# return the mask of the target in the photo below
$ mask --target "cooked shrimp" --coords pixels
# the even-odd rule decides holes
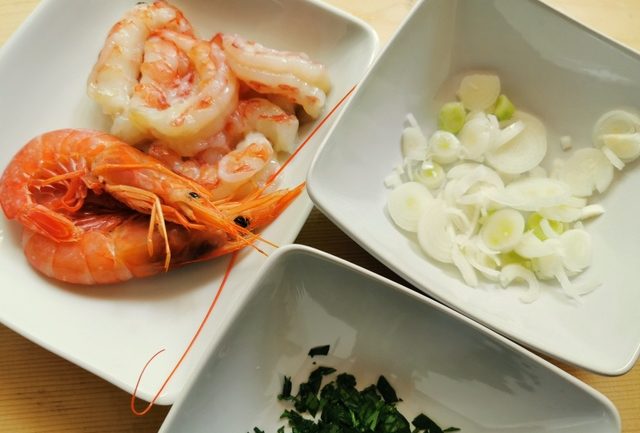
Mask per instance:
[[[190,24],[179,10],[163,1],[158,1],[151,4],[138,4],[132,9],[118,22],[111,29],[88,80],[88,95],[100,105],[105,113],[113,117],[118,129],[138,140],[143,135],[129,121],[127,113],[131,97],[137,84],[143,58],[145,42],[153,32],[163,29],[169,29],[182,33],[192,35],[193,30]]]
[[[290,153],[294,150],[296,141],[299,122],[296,116],[288,113],[272,102],[263,98],[253,98],[246,100],[240,101],[236,110],[228,119],[224,129],[224,133],[229,141],[234,144],[249,132],[260,132],[272,143],[274,150]]]
[[[270,142],[261,133],[250,133],[237,145],[235,149],[223,155],[204,152],[196,158],[185,159],[156,141],[148,149],[149,154],[160,161],[173,171],[189,178],[204,186],[215,200],[237,196],[237,192],[242,187],[245,194],[263,185],[267,177],[277,169],[278,165],[274,158],[274,152]],[[251,184],[252,188],[246,188],[247,184]]]
[[[238,83],[226,62],[224,54],[217,45],[172,31],[161,31],[150,37],[146,44],[144,62],[141,66],[141,77],[132,97],[128,116],[136,127],[161,140],[182,156],[191,156],[202,150],[199,144],[203,138],[209,137],[223,129],[228,117],[236,108],[238,101]]]
[[[319,116],[325,103],[327,93],[331,86],[328,73],[324,65],[314,62],[304,53],[281,51],[265,47],[257,42],[251,41],[234,34],[225,34],[219,33],[213,39],[224,51],[231,68],[238,78],[252,89],[262,94],[274,94],[283,96],[301,106],[311,117],[315,118]]]
[[[60,242],[25,228],[23,235],[23,248],[28,261],[38,271],[51,278],[75,284],[110,284],[157,274],[169,269],[218,257],[245,247],[246,243],[242,239],[230,240],[225,230],[190,230],[181,225],[170,222],[166,223],[166,240],[171,252],[171,259],[167,267],[163,235],[158,231],[149,233],[150,217],[127,209],[118,209],[87,207],[70,217],[82,232],[76,241]],[[226,203],[222,211],[225,216],[240,227],[253,230],[263,227],[275,219],[300,192],[301,187],[288,191],[280,191],[243,203]]]
[[[279,191],[241,203],[226,203],[222,209],[215,206],[205,188],[192,181],[177,175],[149,156],[108,134],[86,130],[60,130],[43,134],[27,143],[12,160],[0,179],[0,203],[8,219],[17,219],[25,228],[24,246],[27,257],[34,267],[49,276],[65,281],[82,284],[117,282],[136,276],[147,276],[189,262],[204,260],[250,245],[258,238],[248,230],[260,227],[272,220],[299,194],[301,187],[288,191]],[[101,204],[101,210],[96,210],[96,201]]]
[[[157,2],[150,5],[138,5],[125,16],[111,31],[89,79],[88,94],[102,106],[104,112],[114,118],[111,133],[132,144],[153,138],[160,138],[181,155],[192,155],[201,150],[196,144],[203,138],[210,136],[222,129],[228,116],[235,110],[238,98],[238,82],[226,63],[224,53],[216,44],[195,38],[189,23],[178,10],[164,2]]]

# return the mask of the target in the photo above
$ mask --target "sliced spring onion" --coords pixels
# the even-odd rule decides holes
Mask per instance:
[[[598,204],[594,204],[583,207],[581,211],[582,215],[581,214],[581,219],[586,219],[596,217],[602,215],[605,211],[604,207]]]
[[[460,250],[457,244],[454,243],[452,246],[451,258],[453,263],[458,269],[463,277],[465,283],[471,287],[476,287],[478,284],[478,280],[477,275],[474,268],[469,261],[465,256]]]
[[[514,251],[521,257],[529,259],[542,257],[555,253],[558,247],[557,241],[549,240],[544,241],[538,238],[532,231],[527,231],[522,237],[519,243],[515,246]]]
[[[411,180],[421,183],[431,189],[437,189],[442,185],[445,179],[444,171],[441,165],[426,160],[421,162],[419,161],[412,165],[409,171],[409,176]]]
[[[393,172],[384,178],[384,185],[388,188],[394,189],[395,188],[403,184],[403,183],[402,179],[398,173],[394,172]]]
[[[492,199],[501,204],[517,209],[527,211],[536,211],[542,208],[556,206],[565,203],[570,196],[569,188],[565,182],[549,178],[543,178],[527,177],[515,181],[507,185],[502,192],[493,195]]]
[[[467,109],[474,111],[480,111],[485,110],[494,105],[500,94],[500,80],[498,76],[493,74],[474,74],[465,76],[462,80],[457,94],[461,101]]]
[[[527,219],[526,228],[532,232],[537,237],[542,240],[559,237],[557,236],[564,232],[564,225],[559,221],[547,219],[539,213],[531,213]],[[544,220],[544,227],[543,228],[543,222]],[[552,229],[552,232],[548,231]]]
[[[561,205],[543,208],[539,209],[539,214],[543,216],[545,219],[558,221],[559,222],[568,223],[576,221],[582,218],[582,208],[578,207],[569,206],[569,205],[564,204]]]
[[[517,137],[526,127],[524,122],[518,120],[508,125],[502,129],[497,132],[493,146],[493,150],[498,148]]]
[[[427,157],[428,145],[426,138],[419,127],[409,126],[404,129],[401,138],[401,143],[402,155],[406,158],[414,160],[423,160]]]
[[[600,141],[603,145],[603,149],[606,148],[610,149],[618,158],[624,162],[631,162],[640,156],[640,131],[632,134],[605,134],[600,136]]]
[[[525,223],[524,218],[520,212],[512,209],[501,209],[490,215],[484,223],[480,230],[480,236],[484,243],[491,249],[502,252],[510,251],[518,244],[524,232]]]
[[[502,122],[511,119],[511,118],[515,112],[515,107],[505,94],[499,96],[495,104],[494,113],[498,120]]]
[[[559,174],[560,179],[567,183],[573,195],[580,197],[587,197],[591,195],[595,189],[602,193],[607,189],[613,178],[613,167],[605,155],[600,149],[592,148],[584,148],[578,150],[566,160]]]
[[[640,132],[640,117],[634,113],[626,110],[618,109],[604,113],[597,121],[593,130],[593,141],[596,146],[602,146],[601,139],[602,135],[615,134],[632,134],[636,132]]]
[[[591,237],[587,231],[578,229],[574,229],[564,232],[559,238],[561,249],[561,254],[564,266],[569,270],[575,272],[580,272],[590,265],[592,260],[592,250]]]
[[[570,136],[566,136],[566,135],[560,137],[560,141],[561,149],[565,151],[567,151],[571,149],[572,147],[572,140]]]
[[[430,200],[418,223],[418,241],[421,248],[426,254],[434,259],[444,263],[452,263],[452,252],[454,241],[449,229],[451,223],[449,214],[446,212],[447,206],[446,202],[440,199]]]
[[[388,197],[387,207],[389,214],[396,225],[405,230],[412,232],[416,232],[418,228],[418,223],[422,215],[428,207],[429,202],[433,200],[431,194],[425,186],[416,182],[407,182],[392,190]]]
[[[503,287],[506,287],[511,284],[514,280],[519,279],[525,281],[528,286],[527,292],[520,296],[521,301],[527,303],[533,302],[539,298],[540,294],[540,285],[534,274],[528,269],[518,264],[510,264],[503,267],[500,274],[500,282]]]
[[[487,162],[498,171],[509,174],[521,174],[539,165],[546,155],[547,147],[547,135],[545,126],[539,119],[534,116],[524,112],[519,111],[514,115],[514,119],[523,123],[524,129],[512,139],[486,155]]]
[[[614,167],[619,170],[623,170],[625,166],[625,163],[607,146],[602,146],[601,149],[603,153],[609,161],[613,167]]]
[[[433,160],[441,164],[449,164],[459,159],[461,146],[460,140],[452,133],[447,131],[439,130],[434,132],[430,138],[428,143],[429,151]]]
[[[458,136],[462,147],[461,153],[464,158],[476,161],[483,161],[485,153],[492,145],[496,128],[488,117],[482,113],[480,113],[464,124]]]
[[[450,102],[445,104],[444,104],[439,113],[438,118],[438,128],[441,130],[456,134],[461,130],[465,122],[466,116],[466,111],[464,105],[459,102]]]

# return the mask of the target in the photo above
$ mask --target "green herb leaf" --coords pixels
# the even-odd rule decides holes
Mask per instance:
[[[386,379],[385,377],[381,375],[378,380],[376,385],[378,390],[384,399],[386,403],[391,404],[399,401],[396,392]]]
[[[284,376],[284,381],[282,390],[281,394],[279,394],[277,398],[280,400],[288,400],[292,399],[291,393],[292,387],[292,385],[291,378],[287,376]]]
[[[432,420],[424,414],[419,414],[421,415],[416,416],[412,422],[413,425],[418,429],[423,430],[427,433],[443,433],[443,430]]]
[[[308,355],[308,356],[312,357],[317,356],[326,356],[328,353],[330,349],[330,345],[325,345],[321,346],[318,346],[313,348],[309,350]]]

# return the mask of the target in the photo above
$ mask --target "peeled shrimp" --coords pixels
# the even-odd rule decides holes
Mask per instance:
[[[258,237],[249,231],[273,220],[299,194],[301,187],[288,191],[279,191],[242,202],[231,202],[217,208],[207,190],[195,182],[175,174],[151,157],[108,134],[89,130],[60,130],[43,134],[27,143],[12,160],[0,179],[0,204],[8,219],[17,219],[24,227],[24,249],[31,264],[46,275],[64,281],[81,284],[112,283],[138,276],[146,276],[190,262],[204,260],[228,253],[252,244]],[[105,210],[96,211],[95,201],[109,204]]]
[[[266,47],[256,42],[248,40],[238,35],[218,33],[213,40],[220,45],[226,54],[229,65],[237,77],[249,87],[259,93],[280,95],[303,107],[306,113],[315,118],[319,116],[325,103],[327,93],[331,86],[328,73],[324,65],[314,62],[304,53],[281,51]]]
[[[253,98],[240,101],[235,111],[228,119],[223,132],[230,144],[234,145],[249,132],[261,132],[271,143],[276,152],[282,151],[288,153],[294,152],[299,122],[296,116],[287,112],[269,100],[262,98]]]
[[[173,171],[194,180],[206,188],[215,200],[232,197],[241,189],[244,195],[262,186],[268,176],[274,172],[278,167],[271,144],[264,135],[255,132],[249,134],[237,145],[235,149],[223,154],[213,151],[212,148],[195,158],[184,159],[160,143],[153,143],[148,150],[149,154],[160,161]]]
[[[227,116],[234,111],[238,98],[238,83],[225,61],[225,56],[217,45],[196,38],[189,23],[177,9],[162,1],[151,4],[138,5],[125,15],[111,30],[88,81],[88,95],[102,106],[104,112],[113,118],[112,133],[133,145],[147,139],[160,138],[181,155],[193,155],[199,151],[196,145],[200,140],[217,132],[224,126]]]
[[[147,42],[145,49],[145,59],[141,67],[141,77],[132,97],[129,116],[137,128],[147,131],[147,136],[152,136],[161,140],[178,153],[184,156],[192,156],[201,150],[198,145],[199,141],[222,130],[229,116],[236,108],[238,101],[238,83],[226,62],[222,50],[216,45],[206,41],[200,41],[190,36],[171,31],[163,31],[152,36]]]
[[[145,42],[151,33],[163,29],[170,29],[181,33],[193,35],[193,30],[189,22],[178,9],[163,1],[158,1],[151,4],[138,4],[111,28],[97,61],[89,77],[87,90],[90,97],[100,105],[105,113],[114,117],[115,123],[134,138],[143,135],[131,125],[127,115],[131,97],[137,84],[144,53]]]

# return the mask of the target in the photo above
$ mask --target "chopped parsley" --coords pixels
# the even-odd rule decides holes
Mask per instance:
[[[384,376],[380,376],[376,384],[358,391],[355,377],[347,373],[338,374],[335,378],[322,386],[323,378],[336,372],[335,368],[319,366],[311,372],[307,381],[299,385],[298,393],[293,396],[291,378],[285,375],[282,391],[278,396],[278,400],[290,402],[294,408],[285,409],[280,418],[286,421],[291,433],[444,433],[460,431],[455,426],[443,430],[432,420],[424,414],[417,415],[411,423],[397,410],[396,405],[400,400],[393,388]],[[328,353],[329,346],[321,346],[323,355]],[[285,426],[278,428],[277,433],[285,433]],[[252,433],[266,433],[256,427]],[[314,348],[309,352],[309,356],[316,356]]]
[[[318,346],[313,348],[309,350],[308,355],[309,356],[313,358],[315,356],[324,356],[328,354],[330,347],[330,345],[325,345],[321,346]]]

